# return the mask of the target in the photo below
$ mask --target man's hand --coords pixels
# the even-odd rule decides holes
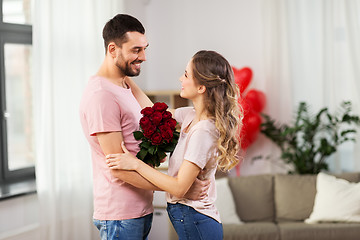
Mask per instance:
[[[200,200],[206,197],[210,185],[210,181],[208,180],[199,180],[197,177],[194,182],[184,197],[187,199],[192,200]]]

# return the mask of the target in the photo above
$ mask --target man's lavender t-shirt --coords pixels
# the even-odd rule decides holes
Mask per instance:
[[[135,156],[139,149],[139,142],[133,138],[133,132],[139,129],[139,121],[141,117],[141,107],[133,95],[130,89],[126,89],[112,83],[104,77],[95,76],[90,78],[87,86],[83,94],[80,106],[80,118],[84,133],[91,147],[93,174],[94,218],[100,220],[119,220],[136,218],[144,216],[153,212],[152,199],[153,201],[153,192],[149,190],[145,190],[137,188],[112,176],[109,168],[106,163],[105,156],[98,141],[96,134],[104,132],[116,132],[121,131],[127,148]]]

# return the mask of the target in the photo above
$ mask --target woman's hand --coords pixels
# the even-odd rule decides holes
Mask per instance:
[[[210,186],[210,180],[201,180],[197,178],[196,178],[194,182],[184,197],[190,200],[199,200],[203,199],[208,196],[208,190]]]
[[[110,169],[132,170],[136,170],[139,164],[139,160],[126,149],[124,142],[122,142],[121,146],[124,153],[110,154],[106,156],[106,162]]]

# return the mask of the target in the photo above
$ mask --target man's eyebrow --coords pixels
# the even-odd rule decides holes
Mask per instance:
[[[139,46],[134,46],[133,49],[137,49],[146,48],[150,45],[148,43],[145,47]]]

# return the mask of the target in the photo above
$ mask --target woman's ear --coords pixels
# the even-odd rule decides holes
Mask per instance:
[[[206,91],[206,87],[204,85],[200,85],[198,88],[198,93],[202,94],[203,93]]]

